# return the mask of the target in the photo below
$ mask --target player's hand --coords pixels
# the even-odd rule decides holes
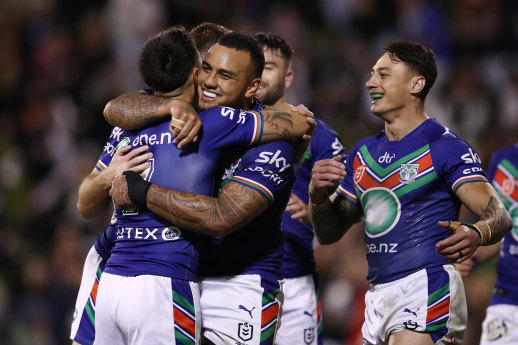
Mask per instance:
[[[327,187],[335,186],[346,177],[345,166],[342,162],[343,158],[342,155],[338,155],[330,159],[319,160],[315,163],[312,169],[312,176],[308,192],[312,203],[318,205],[324,202],[328,197]]]
[[[296,112],[298,114],[306,117],[307,119],[306,120],[310,127],[308,130],[302,137],[303,140],[310,141],[312,138],[316,129],[317,125],[314,113],[309,110],[305,105],[301,104],[297,105],[299,106],[294,106],[292,107],[292,111]]]
[[[455,233],[446,239],[439,241],[436,245],[436,251],[447,258],[454,263],[461,263],[472,257],[476,250],[480,244],[480,236],[473,230],[467,226],[455,221],[440,221],[436,223],[441,227],[451,229]]]
[[[453,264],[455,268],[459,273],[462,277],[466,277],[470,276],[476,264],[474,259],[473,256],[460,263],[455,263]]]
[[[302,201],[299,197],[292,193],[290,196],[290,198],[285,210],[291,213],[291,219],[298,219],[302,223],[309,223],[310,221],[308,211],[308,205]]]
[[[114,203],[117,208],[122,208],[136,206],[132,202],[129,196],[128,191],[128,187],[125,175],[121,175],[113,180],[111,189],[110,190],[110,195]]]
[[[170,108],[171,118],[170,129],[173,134],[174,141],[180,149],[191,142],[195,142],[198,138],[198,133],[201,128],[202,124],[200,117],[191,104],[184,101],[174,100]]]
[[[153,153],[147,152],[150,146],[144,145],[131,151],[131,145],[129,145],[119,147],[119,148],[114,155],[108,167],[101,172],[100,176],[102,176],[107,188],[110,188],[113,180],[127,170],[131,170],[140,174],[150,167],[149,159],[153,158]]]

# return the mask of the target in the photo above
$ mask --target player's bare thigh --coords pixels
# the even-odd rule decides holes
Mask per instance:
[[[413,345],[434,345],[433,341],[429,334],[407,330],[403,330],[401,331],[390,334],[388,345],[412,344]]]

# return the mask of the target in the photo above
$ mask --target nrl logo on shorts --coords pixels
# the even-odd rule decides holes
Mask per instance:
[[[305,329],[304,330],[304,340],[306,344],[310,344],[313,342],[315,335],[315,331],[314,327],[310,327]]]
[[[362,165],[357,168],[354,175],[354,181],[356,185],[359,183],[362,178],[365,171],[366,171],[367,167],[366,165]]]
[[[247,322],[243,322],[238,324],[238,336],[241,340],[246,341],[248,341],[252,339],[253,335],[253,325],[252,325]]]
[[[402,164],[400,168],[400,182],[404,184],[409,184],[415,181],[415,179],[417,176],[418,172],[419,164]]]

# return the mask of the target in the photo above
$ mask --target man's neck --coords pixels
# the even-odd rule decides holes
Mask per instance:
[[[430,117],[424,112],[424,104],[420,103],[412,109],[402,109],[399,111],[387,114],[382,117],[385,121],[385,131],[387,138],[391,141],[399,141],[415,129]]]

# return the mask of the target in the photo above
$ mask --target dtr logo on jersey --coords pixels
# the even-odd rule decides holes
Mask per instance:
[[[466,164],[470,164],[481,163],[481,160],[479,156],[471,149],[473,148],[469,148],[469,152],[461,156],[461,158]]]
[[[359,183],[361,180],[365,171],[366,171],[367,167],[366,165],[362,165],[357,168],[354,175],[354,181],[356,185],[359,184]]]
[[[224,117],[230,116],[229,117],[232,121],[235,110],[235,109],[227,107],[222,107],[221,110],[221,115]]]
[[[279,172],[283,172],[286,169],[291,166],[284,157],[279,157],[282,151],[278,149],[275,153],[266,151],[261,152],[259,155],[261,157],[260,159],[256,159],[255,162],[273,164],[275,164],[276,168],[280,168]]]
[[[504,197],[509,197],[513,192],[516,184],[516,180],[512,177],[511,177],[504,180],[501,187],[501,192]]]
[[[415,181],[415,179],[418,173],[419,164],[402,164],[400,168],[400,182],[404,184],[409,184]]]
[[[395,154],[390,155],[388,152],[385,152],[384,155],[378,158],[378,162],[381,163],[385,163],[390,164],[393,159],[395,158]]]

